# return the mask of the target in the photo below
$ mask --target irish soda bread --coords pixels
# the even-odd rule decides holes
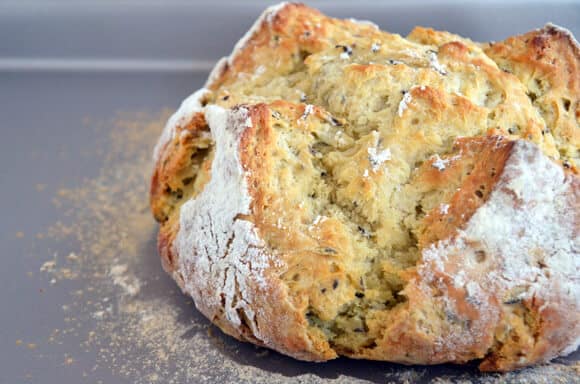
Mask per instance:
[[[480,358],[482,371],[506,371],[574,352],[580,341],[579,175],[580,49],[570,32],[552,25],[498,43],[480,44],[454,34],[418,27],[406,38],[379,30],[373,23],[329,18],[301,4],[283,4],[267,9],[229,56],[218,63],[204,88],[187,98],[168,122],[155,150],[156,163],[151,188],[151,207],[160,225],[158,245],[164,266],[203,314],[229,335],[305,360],[324,361],[339,355],[412,364],[461,363]]]

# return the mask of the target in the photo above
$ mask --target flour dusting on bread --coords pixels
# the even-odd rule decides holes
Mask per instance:
[[[180,265],[179,270],[184,276],[185,289],[193,298],[199,309],[211,319],[215,316],[215,308],[222,307],[222,299],[226,318],[235,326],[240,326],[242,322],[237,310],[242,308],[249,319],[249,326],[254,326],[252,331],[256,337],[260,337],[260,330],[255,327],[254,310],[257,305],[254,301],[251,285],[265,285],[264,270],[270,265],[263,244],[251,223],[237,216],[249,214],[251,200],[248,194],[244,170],[240,162],[238,151],[241,137],[245,130],[251,126],[251,120],[245,108],[241,107],[234,111],[227,111],[220,107],[211,105],[207,107],[204,112],[216,145],[216,152],[212,167],[212,178],[199,195],[182,206],[180,214],[180,229],[176,239]]]
[[[206,88],[202,88],[191,95],[184,100],[179,108],[170,118],[166,124],[162,133],[154,149],[153,157],[154,161],[158,161],[161,153],[167,143],[171,141],[174,138],[176,127],[187,123],[195,113],[200,112],[202,108],[202,101],[205,95],[209,92]]]
[[[570,308],[580,308],[580,283],[577,277],[580,270],[580,260],[569,255],[578,255],[579,214],[577,206],[578,181],[564,174],[562,168],[543,156],[535,145],[522,141],[517,141],[501,177],[487,202],[476,211],[464,230],[459,230],[456,236],[432,246],[423,252],[424,264],[418,269],[423,281],[417,282],[433,297],[433,288],[447,290],[446,285],[437,283],[446,278],[451,280],[455,289],[464,291],[464,295],[456,295],[454,301],[444,301],[455,317],[470,322],[469,328],[462,328],[463,332],[441,335],[441,343],[447,343],[451,349],[471,339],[471,343],[476,342],[486,328],[498,324],[501,307],[494,303],[496,298],[517,287],[524,287],[518,294],[516,300],[545,303],[539,310],[556,312],[570,326],[574,328],[572,334],[580,334],[580,326]],[[551,350],[544,351],[546,361],[556,356],[570,341],[558,335],[558,329],[543,330],[554,344]],[[475,314],[457,309],[455,300],[462,300]],[[524,358],[518,362],[523,366],[528,362]],[[577,340],[571,343],[574,350],[578,345]],[[480,276],[478,284],[473,280],[475,276]]]

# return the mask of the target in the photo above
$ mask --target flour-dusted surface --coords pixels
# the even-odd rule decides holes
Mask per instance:
[[[374,131],[372,132],[374,144],[367,149],[369,165],[370,165],[373,172],[377,172],[387,161],[391,160],[392,155],[389,148],[381,148],[378,132]]]
[[[167,122],[158,141],[154,147],[153,154],[154,161],[157,161],[164,146],[174,138],[176,126],[187,124],[194,114],[201,111],[202,106],[201,102],[207,90],[203,88],[198,90],[184,100],[177,111],[173,114]]]
[[[462,345],[479,340],[491,329],[495,329],[514,303],[524,301],[537,308],[540,323],[545,324],[540,332],[552,341],[546,356],[547,360],[561,353],[565,354],[578,348],[579,339],[560,336],[559,324],[575,330],[572,334],[580,335],[580,281],[576,278],[580,272],[579,213],[577,207],[578,180],[571,175],[566,176],[561,168],[545,157],[531,143],[517,142],[501,177],[487,202],[477,210],[464,229],[455,238],[437,243],[423,252],[424,263],[419,270],[421,288],[431,297],[437,297],[436,291],[443,291],[442,297],[434,300],[450,316],[469,323],[469,327],[454,327],[440,337],[441,350],[447,350],[451,353]],[[565,320],[552,326],[550,318],[555,314]],[[508,300],[509,295],[515,288],[519,288],[516,296]],[[503,307],[496,304],[498,298],[505,301]],[[488,339],[484,349],[491,346],[492,339]],[[522,356],[520,363],[525,365],[526,359]],[[549,348],[542,344],[536,348]],[[463,292],[456,295],[453,291]]]
[[[246,109],[242,107],[232,113],[216,106],[209,106],[204,112],[217,148],[211,171],[212,178],[201,193],[193,199],[185,203],[180,212],[180,228],[177,239],[177,252],[179,256],[179,268],[175,273],[181,274],[185,283],[185,290],[193,297],[197,307],[209,318],[217,316],[217,309],[223,307],[227,319],[233,327],[239,327],[242,323],[238,310],[242,309],[248,318],[253,333],[260,341],[264,341],[260,331],[257,327],[254,312],[255,308],[259,306],[252,292],[256,286],[266,287],[264,272],[270,265],[264,246],[251,222],[238,218],[238,215],[249,215],[251,201],[248,191],[245,173],[240,160],[240,139],[246,129],[253,126]]]

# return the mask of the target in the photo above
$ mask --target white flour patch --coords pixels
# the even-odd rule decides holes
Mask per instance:
[[[447,286],[441,283],[443,277],[448,278],[456,288],[464,290],[464,299],[477,314],[477,318],[470,318],[470,328],[455,328],[454,334],[442,335],[441,343],[448,350],[460,350],[461,346],[480,342],[477,333],[488,334],[488,330],[499,326],[501,306],[490,303],[516,287],[527,287],[517,298],[538,300],[546,303],[539,310],[539,316],[545,311],[557,312],[550,315],[569,319],[568,324],[575,329],[575,334],[580,333],[580,323],[572,318],[580,309],[580,282],[577,277],[580,270],[578,231],[577,226],[578,214],[575,206],[577,199],[574,194],[574,177],[565,175],[561,168],[552,162],[533,144],[520,139],[515,145],[499,180],[486,203],[477,210],[462,231],[453,239],[440,242],[423,251],[423,265],[419,267],[420,285],[425,292],[430,292],[434,287],[443,293],[443,298],[448,298]],[[565,347],[552,345],[547,353],[548,358],[576,350],[579,338],[572,338]],[[460,323],[463,316],[446,301],[442,299],[439,305],[444,306],[450,316]],[[547,332],[562,332],[548,327]]]
[[[168,142],[174,139],[176,130],[177,127],[188,123],[192,119],[194,115],[202,110],[201,102],[203,98],[209,91],[203,87],[185,99],[181,104],[179,108],[170,118],[167,122],[161,135],[154,149],[153,159],[156,163],[158,161],[162,151]]]
[[[398,108],[397,112],[399,117],[403,117],[404,111],[408,108],[408,104],[412,101],[412,96],[410,92],[411,91],[405,92],[398,106]]]
[[[443,171],[445,170],[447,165],[450,161],[449,159],[443,159],[437,154],[436,154],[432,157],[434,160],[431,165],[434,168],[438,169],[439,171]]]
[[[447,71],[446,67],[439,62],[438,59],[437,53],[433,51],[428,51],[427,54],[428,60],[431,68],[436,71],[440,74],[443,75],[447,75]]]
[[[379,150],[379,135],[377,131],[373,131],[372,133],[374,137],[375,141],[375,145],[368,148],[367,150],[369,163],[373,172],[377,172],[383,164],[387,161],[391,160],[392,155],[390,149]]]
[[[371,21],[367,20],[361,20],[353,18],[350,18],[347,20],[357,24],[365,26],[368,26],[378,30],[379,28],[377,24]]]
[[[305,120],[307,119],[309,115],[313,113],[314,109],[313,105],[309,104],[305,106],[304,112],[300,118],[300,120]]]
[[[260,304],[255,302],[252,291],[265,286],[264,270],[269,267],[269,258],[263,250],[264,244],[258,236],[252,223],[236,217],[240,214],[250,214],[251,197],[249,196],[245,173],[241,164],[239,149],[241,135],[251,124],[247,110],[243,107],[236,110],[227,111],[220,107],[211,105],[204,110],[215,144],[216,150],[211,172],[211,179],[200,194],[183,205],[180,212],[180,228],[176,242],[179,255],[179,265],[178,272],[184,276],[186,291],[193,297],[197,308],[209,318],[214,318],[219,308],[223,307],[227,321],[235,328],[243,324],[238,311],[242,309],[256,338],[261,338],[261,333],[256,324],[254,308],[259,308]]]

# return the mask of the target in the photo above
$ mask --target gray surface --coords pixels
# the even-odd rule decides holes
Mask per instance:
[[[14,347],[15,339],[36,340],[44,338],[54,328],[62,327],[63,316],[59,307],[55,306],[76,282],[40,293],[47,285],[47,280],[38,274],[33,278],[26,278],[26,272],[37,271],[40,263],[48,258],[47,249],[33,249],[32,236],[57,220],[60,214],[47,198],[61,186],[76,186],[85,177],[94,177],[100,165],[96,158],[80,154],[103,135],[83,127],[81,122],[86,116],[107,119],[119,110],[159,110],[164,107],[175,107],[181,99],[202,84],[205,72],[188,73],[178,60],[198,60],[200,69],[208,62],[228,52],[236,40],[250,25],[264,5],[255,2],[244,6],[234,3],[215,2],[205,8],[195,4],[173,3],[162,7],[152,3],[129,2],[116,6],[105,4],[36,5],[0,2],[0,148],[0,243],[2,254],[0,279],[0,383],[25,383],[23,374],[30,372],[38,383],[83,383],[82,371],[91,368],[95,353],[89,351],[77,364],[63,370],[62,352],[75,346],[44,345],[34,351]],[[580,36],[580,7],[578,2],[560,2],[556,5],[537,4],[527,5],[462,6],[457,4],[413,6],[402,4],[381,5],[313,2],[329,14],[373,20],[386,30],[405,33],[415,25],[427,25],[452,31],[480,40],[497,39],[553,21],[565,26]],[[340,374],[376,382],[384,382],[384,372],[397,369],[397,365],[341,360],[322,365],[297,362],[276,354],[268,359],[254,360],[242,357],[245,346],[238,346],[243,352],[227,357],[292,377],[305,372],[312,372],[321,377],[332,378]],[[13,58],[29,59],[33,58],[97,60],[91,70],[71,72],[58,66],[22,72],[2,63]],[[152,59],[165,61],[166,65],[132,74],[128,66],[119,65],[120,73],[98,71],[100,59]],[[160,270],[152,243],[145,246],[148,254],[144,268],[160,275],[159,288],[165,290],[174,285]],[[473,372],[473,368],[442,367],[430,368],[433,374]],[[104,367],[97,374],[106,383],[123,382]],[[42,196],[34,189],[37,183],[47,184],[47,189]],[[62,244],[55,251],[68,252],[67,244]],[[25,239],[15,238],[17,230],[25,233]],[[567,361],[579,360],[580,353],[576,352]],[[228,338],[223,338],[225,343],[238,344]],[[169,298],[180,304],[182,297]]]
[[[85,117],[107,120],[118,111],[143,110],[158,111],[165,106],[173,106],[193,88],[202,84],[201,76],[154,74],[122,74],[0,73],[0,130],[4,138],[0,141],[0,185],[1,189],[0,210],[0,242],[2,253],[2,266],[0,270],[0,305],[2,309],[0,317],[0,383],[66,383],[95,382],[95,376],[107,383],[126,382],[114,377],[106,369],[102,369],[88,381],[81,381],[82,371],[92,369],[96,355],[93,350],[86,355],[79,346],[79,338],[66,345],[47,344],[46,339],[53,329],[66,329],[60,305],[70,301],[70,292],[82,287],[82,282],[72,281],[50,286],[46,275],[38,273],[40,265],[51,258],[52,251],[65,255],[76,247],[64,242],[57,242],[54,248],[36,247],[35,233],[46,233],[46,228],[62,218],[62,212],[53,206],[51,199],[59,188],[79,186],[84,178],[95,178],[102,162],[98,157],[82,154],[109,134],[89,129],[81,123]],[[147,244],[146,269],[159,271],[159,263],[154,246]],[[83,356],[77,363],[63,369],[63,356],[65,352]],[[14,346],[17,339],[39,344],[35,350]],[[159,283],[163,292],[174,286],[167,278]],[[47,184],[46,190],[39,194],[35,187],[36,183]],[[25,236],[22,240],[15,236],[18,231],[24,232]],[[25,380],[25,374],[32,374],[33,380]],[[27,277],[27,273],[33,271],[34,278]]]
[[[245,1],[177,2],[171,1],[145,2],[120,2],[116,6],[107,1],[56,2],[52,1],[22,2],[4,2],[0,1],[0,57],[114,58],[140,58],[213,60],[228,53],[235,42],[246,31],[266,5],[273,2]],[[443,29],[479,40],[498,40],[510,35],[539,27],[549,21],[565,26],[578,35],[580,31],[580,1],[513,2],[503,1],[473,2],[451,1],[373,1],[314,1],[308,2],[330,15],[372,20],[385,30],[406,34],[417,24]]]

